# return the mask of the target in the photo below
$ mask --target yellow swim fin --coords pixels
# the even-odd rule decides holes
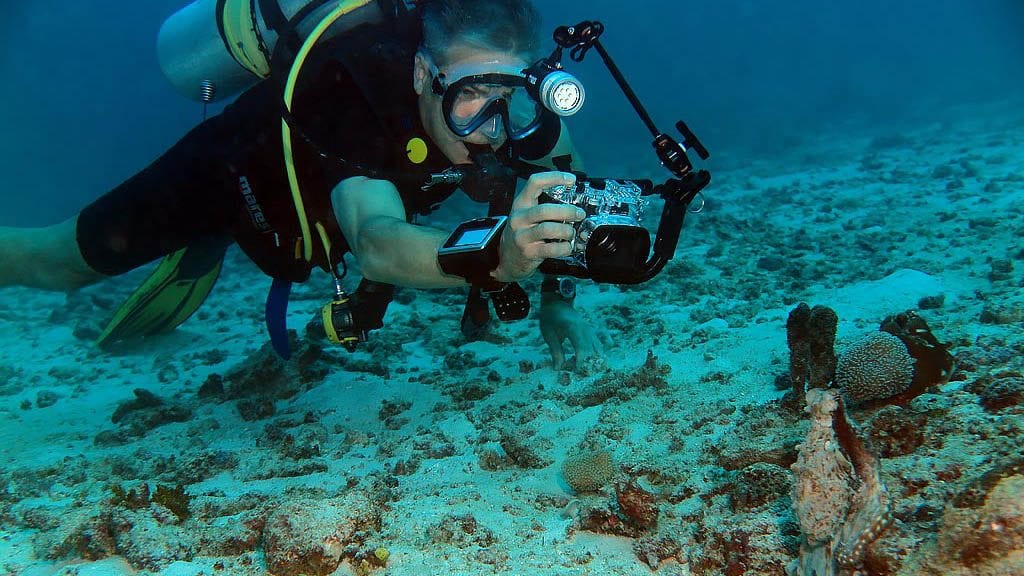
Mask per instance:
[[[165,257],[144,282],[125,300],[97,339],[97,343],[102,349],[115,342],[169,332],[189,318],[200,306],[212,290],[219,276],[225,252],[233,241],[230,237],[214,237],[198,242]]]

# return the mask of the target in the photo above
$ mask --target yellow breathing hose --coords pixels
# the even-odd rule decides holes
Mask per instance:
[[[317,222],[315,224],[323,246],[327,260],[329,270],[330,270],[333,275],[333,266],[330,261],[331,257],[331,243],[330,238],[325,228],[321,222]]]
[[[324,17],[305,40],[296,55],[285,84],[284,99],[286,110],[291,113],[295,86],[300,72],[308,56],[315,45],[331,25],[347,14],[372,2],[374,0],[350,0],[342,2]],[[303,255],[306,261],[312,261],[313,247],[311,231],[301,195],[294,163],[291,134],[287,120],[282,117],[282,139],[285,164],[289,185],[303,235]],[[321,230],[322,241],[325,235]]]

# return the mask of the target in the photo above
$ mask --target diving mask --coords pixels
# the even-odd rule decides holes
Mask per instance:
[[[433,77],[431,88],[434,94],[442,97],[442,111],[447,126],[457,137],[465,137],[479,130],[490,139],[498,139],[503,130],[513,142],[526,138],[540,127],[547,111],[563,116],[574,114],[582,107],[584,96],[582,85],[571,75],[562,71],[539,78],[533,69],[497,61],[464,63],[442,72],[427,54],[421,51],[429,66]]]

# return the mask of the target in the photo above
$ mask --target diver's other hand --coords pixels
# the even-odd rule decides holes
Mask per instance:
[[[563,257],[570,254],[575,231],[571,223],[581,221],[586,215],[582,209],[568,204],[554,203],[539,204],[538,199],[544,190],[559,185],[574,186],[576,178],[574,174],[562,172],[545,172],[532,175],[524,188],[515,198],[505,227],[502,234],[499,265],[492,275],[500,282],[513,282],[521,280],[533,274],[544,259]]]
[[[541,333],[551,353],[553,366],[557,371],[565,366],[565,356],[564,343],[567,339],[575,352],[577,370],[587,373],[600,367],[603,363],[604,352],[601,341],[596,333],[570,302],[557,295],[544,294],[541,299],[540,322]]]

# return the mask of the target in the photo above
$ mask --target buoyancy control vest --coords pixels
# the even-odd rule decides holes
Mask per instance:
[[[409,221],[417,214],[427,214],[455,191],[455,185],[439,184],[423,190],[431,175],[449,168],[450,162],[426,134],[419,117],[416,96],[411,85],[413,56],[419,43],[418,29],[382,23],[365,26],[324,45],[308,66],[310,76],[297,90],[291,121],[293,162],[302,198],[302,208],[312,231],[310,258],[303,256],[305,239],[296,216],[296,206],[288,194],[288,183],[282,165],[282,134],[271,126],[264,135],[264,141],[231,167],[249,213],[242,218],[234,235],[245,252],[272,278],[304,282],[314,265],[332,272],[349,248],[337,225],[330,199],[331,189],[344,178],[360,176],[390,180],[400,193]],[[256,93],[270,88],[260,85],[238,99],[273,97]]]

